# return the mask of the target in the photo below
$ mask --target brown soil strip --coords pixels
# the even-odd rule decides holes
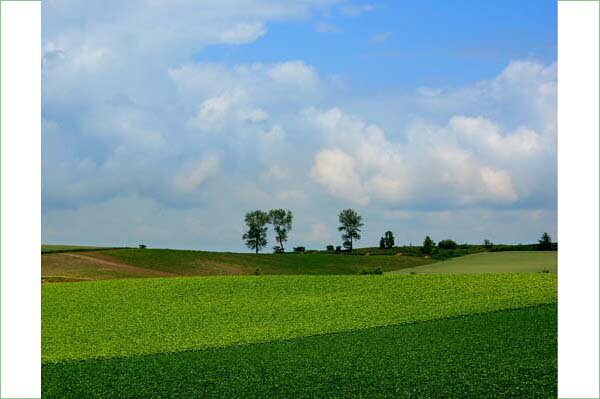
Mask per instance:
[[[173,273],[161,271],[129,265],[122,263],[107,260],[88,255],[84,255],[79,253],[64,253],[61,255],[68,256],[90,261],[108,266],[115,271],[124,272],[139,273],[146,276],[156,276],[171,277],[180,276],[180,275]]]

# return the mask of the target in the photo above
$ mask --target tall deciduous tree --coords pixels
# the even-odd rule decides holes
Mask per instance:
[[[425,239],[424,239],[422,252],[427,255],[431,255],[433,251],[435,244],[432,239],[428,236],[427,235]]]
[[[243,236],[246,246],[254,250],[258,253],[261,249],[267,245],[267,228],[266,226],[269,221],[269,216],[267,213],[260,210],[249,212],[245,214],[245,222],[248,229]]]
[[[342,210],[338,216],[340,225],[337,230],[342,232],[342,238],[345,242],[349,242],[348,250],[352,251],[353,245],[353,240],[361,240],[361,229],[364,225],[362,222],[362,217],[355,211],[351,209]]]
[[[552,248],[552,241],[550,235],[546,232],[544,232],[541,238],[538,242],[538,248],[541,250],[551,250]]]
[[[269,222],[273,225],[276,235],[276,240],[279,242],[282,253],[284,250],[283,242],[287,241],[287,237],[289,232],[292,228],[293,215],[290,210],[278,209],[274,209],[269,211]]]
[[[393,232],[390,231],[386,231],[384,236],[385,246],[386,248],[390,248],[394,247],[395,243]]]

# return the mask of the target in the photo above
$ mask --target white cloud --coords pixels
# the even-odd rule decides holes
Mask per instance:
[[[279,166],[280,165],[275,164],[270,167],[264,174],[263,172],[263,177],[270,180],[279,180],[284,179],[288,177],[288,172]]]
[[[366,204],[368,201],[368,197],[365,193],[360,177],[356,169],[356,161],[349,155],[339,149],[326,149],[317,153],[315,157],[315,163],[311,171],[311,176],[316,182],[325,186],[332,195],[354,201],[360,204]]]
[[[267,72],[268,76],[272,78],[277,83],[289,86],[293,86],[303,90],[316,88],[319,82],[317,75],[312,67],[308,66],[303,61],[291,61],[273,65]]]
[[[482,182],[483,180],[483,185],[486,190],[492,197],[492,199],[497,199],[503,202],[513,202],[519,198],[513,187],[511,176],[506,171],[500,170],[496,170],[492,168],[485,167],[480,170]]]
[[[233,27],[222,32],[217,35],[222,42],[228,44],[243,44],[253,42],[266,33],[267,29],[262,22],[255,22],[251,23],[239,23]]]
[[[208,178],[217,174],[219,170],[219,159],[216,157],[209,157],[198,161],[181,174],[175,177],[174,182],[176,188],[185,191],[192,191],[197,190],[200,185]]]

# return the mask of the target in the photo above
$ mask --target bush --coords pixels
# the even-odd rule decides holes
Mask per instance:
[[[337,253],[341,253],[341,246],[336,246],[335,252]]]
[[[274,255],[275,254],[282,253],[284,252],[283,248],[282,248],[279,246],[275,246],[273,247],[272,247]]]
[[[334,251],[334,246],[332,245],[327,245],[326,248],[327,251]]]
[[[377,269],[371,270],[363,269],[358,273],[361,275],[383,275],[384,273],[383,269],[380,267],[375,268]]]
[[[441,240],[438,244],[438,248],[443,249],[456,249],[457,247],[457,243],[454,241],[450,239],[445,239],[447,240]]]
[[[148,247],[146,245],[142,244],[140,244],[139,247],[141,249],[145,249]]]
[[[260,268],[256,268],[256,269],[253,274],[256,275],[262,275],[263,273],[261,269]]]
[[[301,246],[297,247],[294,247],[293,250],[295,253],[304,253],[306,251],[305,247]]]

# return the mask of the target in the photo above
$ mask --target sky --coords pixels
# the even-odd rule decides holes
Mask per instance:
[[[294,223],[287,245],[318,249],[341,244],[336,221],[340,209],[353,208],[363,217],[364,227],[359,246],[376,246],[385,231],[394,231],[397,244],[420,244],[427,234],[437,241],[448,238],[461,242],[532,243],[546,230],[556,239],[557,210],[556,109],[557,10],[555,0],[484,2],[477,0],[438,1],[244,0],[144,0],[89,2],[69,0],[43,1],[42,106],[42,242],[50,244],[133,246],[248,252],[242,239],[246,211],[285,208],[294,212]],[[266,252],[276,244],[272,230]]]

